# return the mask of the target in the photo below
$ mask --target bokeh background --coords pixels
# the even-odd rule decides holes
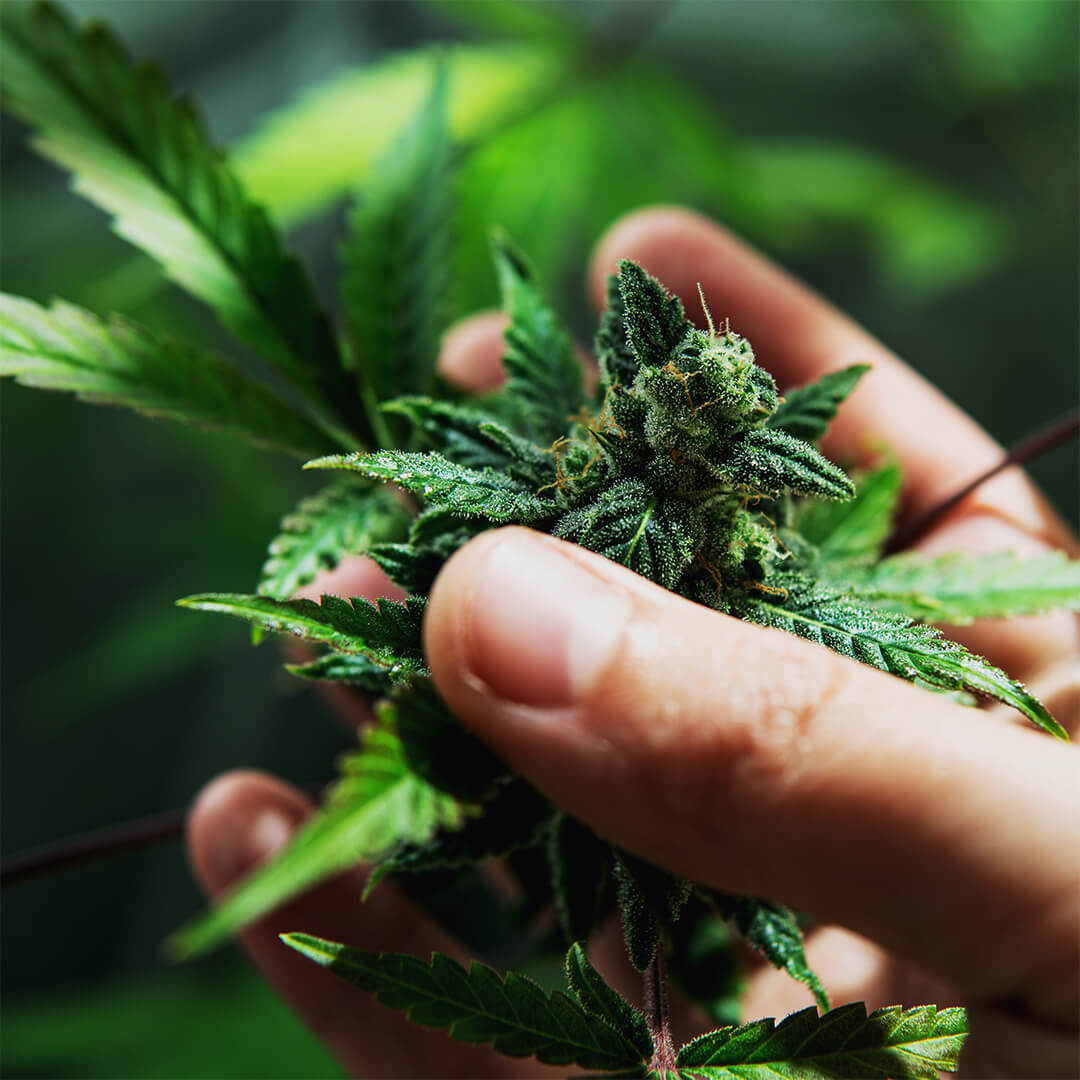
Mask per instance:
[[[377,167],[378,154],[423,98],[431,70],[422,50],[447,42],[453,69],[454,125],[464,152],[454,304],[458,314],[493,303],[497,289],[485,255],[489,226],[502,224],[533,257],[553,295],[587,341],[582,264],[596,236],[619,214],[646,201],[686,202],[735,227],[847,310],[1009,444],[1077,403],[1077,192],[1080,6],[1070,0],[934,0],[728,0],[548,3],[285,0],[86,0],[63,4],[80,18],[105,17],[138,56],[157,57],[179,89],[199,99],[214,135],[305,257],[328,305],[335,308],[336,242],[349,192]],[[205,780],[234,765],[265,767],[303,784],[324,779],[347,740],[316,696],[283,674],[272,642],[253,650],[242,627],[172,607],[190,592],[252,588],[275,522],[313,483],[293,463],[214,436],[13,386],[3,387],[3,848],[5,855],[189,801]],[[160,939],[201,905],[177,843],[12,888],[3,896],[3,1074],[10,1076],[204,1077],[337,1076],[341,1072],[230,950],[179,969],[160,961]],[[104,215],[69,193],[65,176],[32,156],[20,123],[4,119],[0,268],[5,290],[44,300],[54,293],[100,312],[118,310],[201,343],[224,344],[213,322],[108,230]],[[1036,464],[1034,473],[1067,519],[1077,520],[1077,452],[1065,446]]]

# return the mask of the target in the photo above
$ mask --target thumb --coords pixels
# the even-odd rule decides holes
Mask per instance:
[[[512,527],[482,535],[452,557],[433,587],[426,623],[426,647],[436,684],[449,705],[514,768],[561,807],[619,845],[700,883],[782,901],[862,933],[980,999],[1020,998],[1033,1014],[1071,1025],[1075,1018],[1080,820],[1075,751],[1035,733],[959,706],[782,632],[749,625],[679,598],[605,559],[547,536]]]

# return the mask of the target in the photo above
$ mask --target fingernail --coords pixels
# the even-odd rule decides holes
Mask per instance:
[[[506,701],[533,706],[568,706],[585,699],[614,656],[631,612],[630,600],[622,590],[605,582],[559,551],[558,545],[518,530],[505,536],[489,550],[477,584],[467,602],[464,649],[466,667],[487,691]]]
[[[225,888],[249,874],[254,868],[268,860],[288,842],[296,826],[296,822],[278,809],[267,808],[252,817],[237,815],[232,819],[225,819],[213,833],[206,854],[215,891]]]

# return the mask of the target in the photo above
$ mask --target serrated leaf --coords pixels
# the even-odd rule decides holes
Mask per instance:
[[[575,942],[567,952],[565,968],[570,987],[584,1009],[598,1019],[629,1038],[643,1062],[652,1058],[655,1049],[654,1042],[644,1015],[625,1001],[620,994],[606,983],[590,962],[585,951],[580,943]]]
[[[829,1010],[829,999],[816,973],[810,968],[805,955],[802,932],[795,915],[791,910],[762,899],[730,894],[709,890],[706,896],[719,915],[734,922],[740,933],[752,947],[760,951],[775,967],[788,972],[793,978],[807,986],[813,994],[819,1007],[824,1011]]]
[[[333,786],[325,804],[296,834],[281,852],[232,890],[215,910],[172,935],[166,946],[177,957],[189,957],[218,945],[227,937],[298,894],[361,861],[371,861],[403,843],[422,843],[438,829],[455,827],[464,821],[464,811],[452,798],[436,790],[411,771],[401,743],[384,716],[382,724],[364,733],[362,749],[341,759],[342,778]]]
[[[500,233],[493,238],[493,253],[504,309],[511,319],[505,335],[506,349],[503,362],[509,377],[502,398],[516,408],[521,429],[544,447],[565,434],[573,416],[579,413],[585,402],[581,364],[575,358],[570,338],[542,297],[530,267],[505,236]]]
[[[405,1011],[411,1021],[429,1027],[446,1029],[451,1037],[467,1043],[491,1044],[496,1051],[511,1057],[535,1056],[541,1063],[616,1070],[642,1064],[642,1058],[631,1039],[602,1022],[597,1022],[576,1000],[559,991],[549,994],[527,977],[510,972],[503,979],[492,969],[475,961],[468,971],[446,956],[434,952],[430,965],[408,954],[370,953],[299,933],[281,935],[286,944],[375,997],[382,1005]]]
[[[418,114],[379,165],[370,183],[358,195],[348,219],[348,229],[342,252],[342,292],[349,335],[350,357],[373,429],[379,432],[381,446],[394,446],[396,441],[376,403],[404,394],[426,394],[432,388],[441,332],[447,319],[447,300],[451,269],[451,231],[453,180],[450,139],[446,118],[448,74],[446,63],[436,58],[430,94]]]
[[[590,829],[573,818],[558,811],[553,819],[548,835],[546,849],[556,910],[560,926],[567,942],[588,941],[605,911],[605,901],[610,902],[612,878],[612,849]]]
[[[684,504],[675,499],[661,499],[641,481],[635,478],[627,478],[614,483],[589,504],[570,511],[559,520],[552,531],[555,536],[569,540],[622,564],[668,589],[673,589],[691,560],[701,539],[700,528]]]
[[[854,476],[855,492],[854,498],[843,502],[815,499],[803,499],[795,508],[791,526],[817,548],[820,565],[814,568],[819,572],[829,573],[829,563],[861,563],[876,559],[892,530],[893,520],[901,489],[901,474],[898,465],[888,464],[864,474]]]
[[[776,496],[788,491],[798,494],[847,499],[854,495],[854,486],[846,474],[809,444],[782,431],[755,428],[738,439],[721,467],[737,483],[755,493]]]
[[[663,934],[670,925],[677,921],[691,893],[690,883],[625,852],[616,850],[614,866],[617,898],[621,916],[624,939],[631,962],[638,971],[644,971],[652,961]]]
[[[386,403],[382,411],[404,416],[424,435],[432,448],[460,465],[476,468],[490,467],[505,470],[513,477],[536,487],[546,485],[555,480],[554,457],[529,440],[515,434],[484,409],[420,397],[402,397]]]
[[[523,781],[514,779],[499,786],[493,799],[477,808],[477,816],[470,818],[462,828],[438,833],[423,845],[410,845],[392,853],[373,871],[365,891],[365,897],[382,878],[391,873],[427,872],[475,866],[490,858],[503,856],[538,843],[546,831],[553,811],[551,805]]]
[[[832,586],[813,584],[793,576],[778,576],[769,583],[786,592],[786,599],[776,601],[749,597],[741,603],[739,614],[752,622],[793,633],[868,665],[911,681],[918,679],[946,689],[967,689],[1013,706],[1040,728],[1067,742],[1068,734],[1023,685],[930,626],[919,624],[905,617],[869,607]]]
[[[662,367],[670,361],[671,355],[692,325],[687,321],[680,299],[670,295],[658,281],[633,262],[623,259],[618,265],[618,283],[623,305],[622,317],[626,332],[627,344],[641,365]]]
[[[478,517],[501,523],[527,523],[551,517],[560,512],[558,504],[540,497],[527,485],[491,468],[475,469],[458,465],[438,454],[386,450],[370,454],[335,455],[306,463],[305,468],[345,469],[370,478],[392,482],[423,498],[429,508],[461,518]]]
[[[54,5],[9,3],[0,8],[5,47],[2,77],[6,107],[39,131],[33,144],[45,156],[72,172],[74,189],[111,214],[116,232],[157,259],[172,280],[212,307],[225,325],[271,362],[311,402],[320,423],[342,445],[356,444],[346,431],[351,425],[362,439],[370,440],[345,373],[330,322],[319,306],[298,261],[285,255],[264,211],[252,203],[209,140],[190,102],[173,97],[158,67],[134,64],[105,26],[94,22],[79,31]]]
[[[904,1011],[898,1006],[880,1009],[867,1016],[863,1003],[854,1003],[833,1010],[820,1017],[813,1007],[794,1013],[778,1025],[770,1018],[739,1027],[722,1029],[702,1036],[681,1048],[677,1061],[679,1076],[699,1080],[774,1080],[778,1077],[801,1080],[811,1077],[851,1077],[902,1080],[936,1080],[939,1071],[954,1071],[969,1028],[963,1008],[938,1009],[934,1006],[924,1006]]]
[[[365,654],[385,669],[394,680],[409,683],[415,676],[424,674],[421,633],[424,598],[409,597],[403,602],[382,599],[373,603],[359,598],[349,600],[324,594],[320,603],[305,599],[279,601],[265,596],[238,594],[201,594],[177,601],[179,606],[228,615],[248,621],[261,629],[325,644],[340,652]]]
[[[355,483],[334,483],[314,495],[306,497],[281,522],[279,535],[271,542],[258,586],[258,594],[285,601],[323,570],[333,569],[344,556],[357,553],[379,542],[405,536],[410,518],[402,503],[384,488],[360,490]]]
[[[640,363],[628,340],[625,311],[619,275],[610,275],[607,280],[607,302],[594,341],[594,352],[606,386],[612,387],[617,386],[627,389],[633,385]]]
[[[318,449],[334,446],[328,436],[273,392],[214,355],[157,335],[134,321],[113,315],[106,321],[79,307],[55,299],[48,309],[23,298],[0,293],[0,376],[12,376],[21,384],[42,389],[72,392],[88,403],[127,406],[147,416],[172,419],[216,429],[305,457]]]
[[[871,369],[871,364],[856,364],[843,369],[825,374],[813,383],[787,391],[783,401],[767,421],[767,427],[782,430],[797,438],[812,442],[821,438],[836,414],[839,405],[847,398],[863,375]]]
[[[920,620],[961,625],[980,619],[1042,614],[1054,609],[1080,610],[1080,561],[1070,561],[1062,551],[1022,560],[1010,552],[974,556],[956,552],[930,559],[913,553],[893,556],[866,568],[836,568],[831,578],[839,585],[852,585],[861,603]]]
[[[342,682],[356,687],[364,693],[373,697],[387,696],[398,683],[386,666],[378,663],[363,653],[343,653],[330,651],[312,661],[300,664],[287,664],[286,669],[295,676],[309,680]]]

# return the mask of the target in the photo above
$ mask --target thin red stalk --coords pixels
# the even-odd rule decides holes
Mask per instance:
[[[907,548],[927,532],[964,499],[985,482],[1005,469],[1013,465],[1026,465],[1040,456],[1076,437],[1080,430],[1080,413],[1071,413],[1015,444],[998,463],[966,484],[952,495],[937,504],[910,524],[896,532],[887,545],[886,551],[890,554]]]

